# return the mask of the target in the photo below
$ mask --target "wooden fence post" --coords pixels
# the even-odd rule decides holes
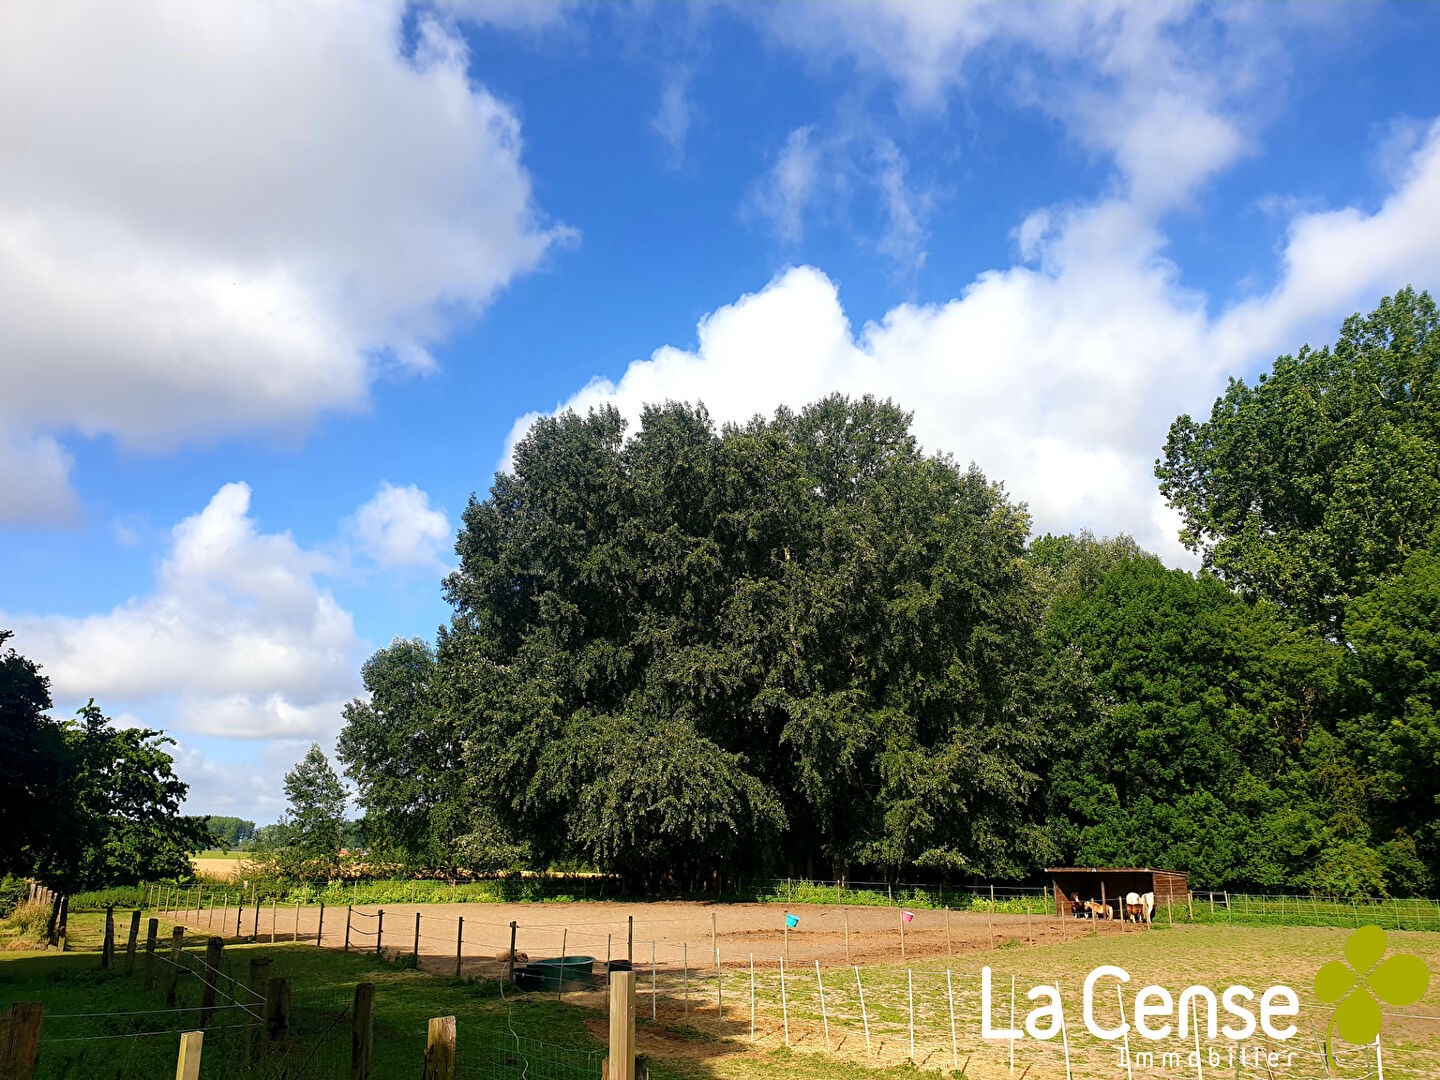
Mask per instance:
[[[174,1005],[177,998],[180,968],[183,949],[184,930],[183,926],[176,925],[172,929],[170,964],[167,981],[166,1000],[167,1007]]]
[[[157,945],[159,918],[151,917],[147,923],[147,936],[145,951],[144,990],[149,991],[153,988],[155,971],[155,957]]]
[[[375,987],[373,983],[360,983],[355,989],[352,1013],[352,1044],[349,1080],[371,1080],[373,1036],[373,1010]]]
[[[189,1031],[181,1033],[175,1080],[199,1080],[203,1040],[203,1031]]]
[[[424,1059],[423,1080],[455,1080],[456,1017],[452,1016],[430,1018],[428,1025],[427,1042]]]
[[[267,1050],[272,1050],[288,1037],[290,1016],[291,994],[290,979],[282,977],[269,979],[267,986],[266,1007],[266,1036]]]
[[[635,974],[633,970],[610,972],[609,1011],[609,1051],[607,1080],[635,1080],[635,1052],[634,1048],[636,1017]]]
[[[204,974],[200,1023],[201,1028],[207,1027],[213,1016],[216,997],[216,976],[222,961],[223,942],[221,938],[212,936],[207,941],[205,960],[206,969]]]
[[[249,1055],[252,1062],[258,1061],[262,1055],[264,1046],[264,1006],[270,961],[269,957],[252,957],[250,960],[248,986],[252,996],[252,1000],[247,1010],[251,1014]]]
[[[38,1056],[39,1040],[44,1008],[43,1003],[31,1002],[12,1004],[9,1014],[8,1033],[3,1049],[4,1059],[0,1063],[0,1074],[14,1080],[32,1080]]]
[[[130,926],[128,934],[124,972],[127,977],[132,977],[134,972],[141,916],[140,910],[134,910],[132,914]]]
[[[100,966],[104,969],[113,969],[115,940],[114,912],[113,905],[107,905],[105,911],[105,927]]]

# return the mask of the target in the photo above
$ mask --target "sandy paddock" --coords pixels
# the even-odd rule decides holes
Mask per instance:
[[[375,949],[377,931],[385,954],[409,953],[415,949],[418,913],[420,962],[428,969],[454,972],[458,934],[463,974],[481,976],[496,973],[502,965],[495,958],[509,947],[511,920],[516,922],[516,948],[533,959],[582,954],[601,960],[626,958],[629,918],[633,917],[633,958],[637,968],[654,962],[662,969],[714,967],[716,947],[725,967],[748,964],[752,952],[758,962],[773,963],[783,955],[793,964],[821,962],[822,966],[896,964],[912,959],[975,951],[1009,943],[1061,942],[1095,930],[1105,933],[1142,932],[1135,926],[1034,916],[917,910],[902,934],[901,908],[677,902],[632,903],[578,902],[359,905],[349,909],[351,949]],[[320,907],[268,906],[224,911],[225,933],[284,941],[298,937],[313,943],[320,924]],[[322,944],[337,948],[345,945],[347,907],[325,908]],[[209,910],[208,904],[197,916],[192,908],[184,922],[202,929],[221,930],[222,909]],[[798,927],[784,933],[785,912],[799,916]]]
[[[385,956],[408,956],[417,945],[421,967],[436,974],[455,975],[458,942],[463,976],[487,978],[503,975],[512,919],[516,924],[516,948],[532,960],[563,955],[595,957],[595,973],[603,975],[605,958],[625,959],[630,916],[634,918],[633,956],[641,1017],[640,1050],[662,1057],[706,1057],[771,1050],[784,1046],[874,1063],[900,1064],[911,1052],[901,1013],[901,970],[916,962],[917,1063],[933,1068],[951,1065],[942,959],[1010,945],[1054,944],[1090,936],[1144,933],[1141,927],[1033,916],[916,910],[900,944],[901,908],[761,904],[550,902],[543,903],[397,904],[383,907],[368,904],[349,909],[351,950],[375,950],[378,930]],[[225,910],[224,936],[260,939],[315,941],[320,907],[264,906]],[[966,1076],[1007,1080],[1008,1060],[995,1046],[976,1048]],[[323,946],[340,949],[345,946],[347,907],[324,910]],[[874,1046],[863,1039],[850,964],[864,970]],[[1064,1077],[1045,1056],[1058,1051],[1047,1045],[1020,1058],[1032,1080]],[[789,1030],[782,1024],[779,958],[786,953],[785,912],[799,916],[799,925],[789,932],[785,982],[791,987]],[[973,1010],[975,963],[957,959],[957,1001],[963,997],[967,1022]],[[220,934],[222,909],[211,912],[207,905],[197,918],[194,909],[180,914],[186,925]],[[604,1013],[604,990],[577,985],[566,994],[568,1000]],[[824,970],[833,1032],[822,1023],[814,984],[816,960]],[[752,952],[760,997],[752,1044],[747,993]],[[1088,1078],[1113,1075],[1113,1063],[1096,1059],[1096,1071],[1075,1073]],[[723,971],[723,1004],[716,978],[716,948]],[[591,1024],[603,1041],[603,1015]]]

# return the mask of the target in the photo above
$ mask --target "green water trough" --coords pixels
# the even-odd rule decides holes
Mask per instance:
[[[559,992],[565,983],[591,983],[595,961],[592,956],[568,956],[531,961],[524,969],[516,970],[515,983],[520,990]]]

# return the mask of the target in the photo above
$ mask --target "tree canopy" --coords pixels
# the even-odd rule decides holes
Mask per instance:
[[[1440,702],[1440,427],[1436,414],[1437,314],[1429,296],[1406,290],[1345,325],[1336,347],[1281,358],[1253,387],[1234,380],[1204,423],[1177,418],[1156,473],[1204,567],[1197,573],[1167,568],[1127,536],[1030,536],[1029,514],[979,471],[918,447],[907,414],[890,402],[832,397],[718,429],[701,405],[647,406],[634,432],[612,407],[537,420],[483,498],[471,497],[456,543],[459,567],[443,585],[454,614],[434,644],[399,638],[364,666],[367,696],[348,705],[338,755],[357,788],[371,842],[387,857],[439,869],[592,864],[659,886],[770,872],[842,877],[920,875],[967,880],[1035,877],[1046,864],[1160,864],[1190,871],[1195,886],[1376,894],[1433,889],[1440,874]]]
[[[52,720],[48,682],[37,665],[11,648],[0,659],[0,803],[6,828],[0,836],[0,870],[39,879],[57,893],[49,929],[52,942],[63,931],[68,895],[79,890],[136,883],[190,872],[189,854],[207,846],[211,835],[205,818],[181,815],[180,808],[189,787],[174,774],[172,758],[165,747],[174,743],[159,731],[141,727],[115,728],[92,700],[71,720]],[[0,645],[13,635],[0,630]]]
[[[1204,564],[1250,597],[1266,597],[1325,630],[1339,633],[1347,604],[1398,570],[1409,556],[1429,545],[1440,522],[1440,316],[1430,295],[1405,288],[1368,315],[1348,318],[1335,346],[1280,356],[1253,386],[1234,378],[1204,423],[1183,414],[1173,424],[1156,471],[1162,492],[1183,516],[1182,541],[1204,556]]]
[[[333,873],[338,867],[345,835],[347,795],[341,782],[320,746],[313,742],[304,757],[285,775],[284,786],[287,798],[287,814],[280,827],[275,848],[283,869],[310,875]]]
[[[255,822],[233,816],[211,815],[207,820],[214,843],[226,849],[233,849],[254,839],[256,828]]]

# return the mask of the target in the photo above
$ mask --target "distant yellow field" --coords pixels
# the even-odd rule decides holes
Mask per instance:
[[[231,880],[240,876],[245,864],[243,859],[236,858],[194,857],[192,863],[196,876],[210,880]]]

